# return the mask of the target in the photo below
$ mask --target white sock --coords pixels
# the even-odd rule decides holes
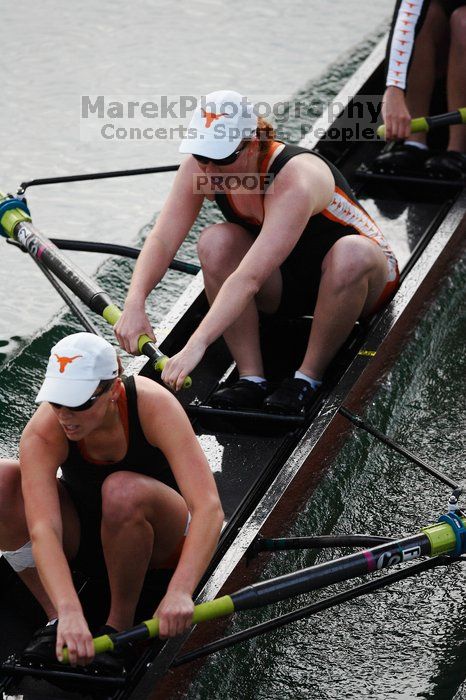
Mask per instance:
[[[240,376],[240,379],[250,381],[257,384],[266,383],[266,379],[263,377],[258,376],[254,375],[243,375],[245,376]]]
[[[46,626],[50,626],[54,624],[58,621],[58,618],[54,618],[50,620],[49,620],[46,625]]]
[[[311,386],[313,390],[317,391],[320,386],[322,385],[322,381],[316,380],[313,378],[299,371],[295,371],[294,378],[301,379],[307,381]]]
[[[422,150],[428,150],[428,146],[425,144],[417,141],[407,140],[403,143],[406,145],[408,145],[416,147]]]

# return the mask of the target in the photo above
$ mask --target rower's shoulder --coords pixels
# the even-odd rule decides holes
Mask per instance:
[[[27,423],[23,431],[23,436],[42,435],[49,440],[63,434],[60,424],[51,407],[48,403],[44,402],[39,405],[36,410]]]
[[[329,166],[323,159],[309,151],[304,151],[291,157],[280,170],[275,177],[274,182],[274,192],[279,195],[284,194],[289,191],[296,196],[309,194],[313,196],[317,195],[318,201],[322,200],[322,208],[328,203],[333,195],[335,184],[335,180],[332,172]]]
[[[333,175],[330,167],[325,160],[308,150],[304,150],[297,153],[286,162],[280,170],[277,177],[281,175],[282,179],[288,178],[292,179],[304,175],[308,181],[310,175],[314,178],[327,178],[330,176],[333,180]]]
[[[179,189],[187,192],[190,196],[194,194],[205,197],[208,193],[206,186],[206,180],[205,173],[201,168],[195,158],[189,154],[182,160],[176,176],[174,185],[175,189]]]
[[[68,442],[61,426],[50,405],[46,403],[42,403],[36,410],[26,425],[22,433],[20,443],[20,449],[29,448],[35,451],[43,449],[52,458],[54,455],[60,463],[66,456],[68,452]]]
[[[184,410],[178,400],[169,390],[148,378],[137,376],[135,380],[138,400],[138,411],[140,423],[146,438],[152,445],[159,445],[161,438],[165,439],[167,434],[181,436],[191,431],[191,425]]]

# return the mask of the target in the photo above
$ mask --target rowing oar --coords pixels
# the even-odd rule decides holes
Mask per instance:
[[[63,255],[59,249],[46,237],[32,226],[29,212],[25,204],[22,200],[7,196],[0,192],[0,234],[21,244],[35,260],[40,262],[69,288],[86,306],[106,320],[110,325],[114,326],[121,316],[121,310],[113,303],[108,295],[91,279]],[[141,353],[150,358],[156,371],[162,371],[168,359],[147,335],[141,335],[138,340],[138,346]],[[187,388],[191,386],[192,382],[190,377],[186,377],[183,387]]]
[[[411,133],[426,132],[437,127],[461,124],[466,124],[466,106],[458,110],[438,115],[416,118],[411,121]],[[383,124],[377,128],[377,136],[384,139],[386,135],[386,129],[385,124]]]
[[[36,179],[29,181],[22,182],[18,190],[17,194],[22,195],[28,187],[44,185],[103,179],[148,174],[171,172],[179,169],[179,164],[174,165],[170,165],[115,171],[111,171],[54,177]]]
[[[431,557],[447,554],[458,556],[466,551],[466,520],[455,513],[441,516],[438,523],[421,529],[420,533],[356,553],[272,579],[248,586],[234,593],[195,606],[192,623],[195,624],[225,617],[237,612],[258,608],[337,583],[345,581],[424,556]],[[147,640],[159,635],[159,619],[153,618],[123,632],[97,637],[93,641],[96,654],[114,650],[117,645]],[[63,662],[69,663],[68,650],[63,648]]]

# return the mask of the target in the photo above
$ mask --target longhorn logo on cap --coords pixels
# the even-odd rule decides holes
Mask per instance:
[[[209,112],[201,108],[201,112],[206,121],[205,124],[206,128],[209,128],[213,122],[214,121],[218,119],[222,116],[228,116],[228,113],[221,113],[217,114],[213,112]]]
[[[78,355],[71,357],[67,357],[65,356],[61,357],[54,353],[54,355],[56,358],[60,366],[60,370],[59,368],[60,373],[64,373],[66,367],[70,364],[76,359],[80,357],[82,357],[82,355]]]

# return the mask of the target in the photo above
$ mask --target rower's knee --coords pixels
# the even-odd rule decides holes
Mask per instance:
[[[105,480],[102,486],[102,519],[108,524],[112,524],[116,525],[134,520],[140,517],[142,506],[142,502],[143,496],[140,485],[135,477],[135,473],[120,471],[109,475]]]
[[[450,19],[451,39],[452,44],[458,47],[466,48],[466,6],[463,6],[456,9],[452,14]]]
[[[340,239],[336,242],[324,259],[322,267],[322,274],[332,278],[332,285],[335,292],[344,291],[368,279],[381,264],[386,265],[383,255],[376,245],[370,241],[348,236]]]
[[[198,243],[198,255],[203,271],[215,276],[227,276],[232,270],[232,262],[235,268],[246,251],[245,244],[245,238],[247,235],[244,229],[236,224],[228,223],[219,223],[207,227],[201,234]]]
[[[15,516],[20,508],[22,503],[21,482],[19,464],[12,460],[0,460],[0,524],[7,526],[16,520]]]

